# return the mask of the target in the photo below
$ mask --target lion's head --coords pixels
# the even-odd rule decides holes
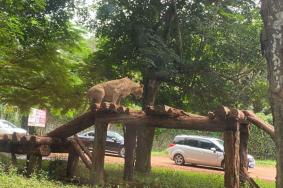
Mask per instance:
[[[143,91],[143,85],[142,84],[138,85],[138,86],[133,88],[131,93],[137,98],[138,98],[138,99],[142,97]]]

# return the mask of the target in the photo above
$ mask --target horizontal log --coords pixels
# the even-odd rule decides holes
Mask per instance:
[[[181,116],[173,118],[164,116],[148,116],[142,112],[131,112],[129,115],[125,114],[120,114],[118,115],[114,114],[107,116],[107,119],[103,118],[98,115],[97,116],[96,118],[97,122],[114,123],[125,123],[139,126],[143,126],[146,125],[150,127],[168,128],[173,129],[199,130],[208,131],[218,131],[222,132],[226,130],[231,130],[229,129],[233,128],[226,124],[226,122],[218,119],[209,119],[208,117],[204,116],[191,117],[187,116]]]
[[[275,142],[275,135],[274,126],[273,126],[268,123],[264,121],[255,114],[254,112],[246,110],[243,110],[243,113],[246,115],[247,119],[248,120],[253,124],[255,125],[264,131],[271,136],[271,137]]]

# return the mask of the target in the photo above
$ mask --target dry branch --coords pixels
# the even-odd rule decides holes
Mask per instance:
[[[247,119],[248,120],[253,124],[255,125],[270,135],[273,140],[275,141],[275,135],[274,126],[273,126],[268,123],[264,121],[260,118],[253,112],[251,111],[245,110],[242,112],[246,115]]]

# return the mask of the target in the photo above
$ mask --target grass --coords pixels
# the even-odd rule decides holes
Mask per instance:
[[[151,154],[153,156],[164,156],[168,157],[168,151],[166,150],[162,150],[164,151],[152,151]]]
[[[271,167],[275,167],[276,165],[276,161],[274,160],[256,160],[256,165],[258,166]]]
[[[222,188],[224,184],[223,175],[221,174],[209,174],[197,172],[178,171],[173,169],[153,168],[151,173],[146,175],[138,173],[135,173],[134,180],[133,182],[127,182],[123,181],[123,164],[105,164],[107,187],[121,187],[160,188],[158,187],[167,188],[175,187],[182,188],[197,188],[201,187],[212,188]],[[17,168],[12,168],[8,159],[3,159],[1,156],[2,162],[0,168],[0,188],[19,188],[23,187],[36,188],[38,187],[43,188],[70,188],[81,187],[86,188],[89,177],[89,172],[82,163],[79,163],[79,167],[76,172],[76,177],[73,182],[76,182],[76,184],[67,183],[64,178],[66,170],[66,161],[62,160],[47,161],[43,161],[42,167],[43,171],[32,176],[32,178],[26,178],[22,175],[25,163],[23,160],[19,160]],[[256,180],[260,187],[265,188],[271,188],[275,187],[274,182],[269,182],[261,180]]]

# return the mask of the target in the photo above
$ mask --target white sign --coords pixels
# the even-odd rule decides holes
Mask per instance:
[[[31,108],[31,111],[28,118],[28,126],[43,127],[45,127],[46,121],[46,110],[42,110],[33,108]]]

